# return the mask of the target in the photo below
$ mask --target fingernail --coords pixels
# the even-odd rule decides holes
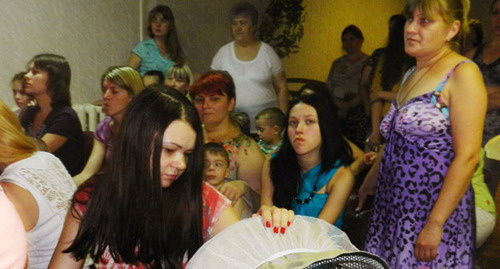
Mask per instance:
[[[273,232],[277,234],[278,232],[278,227],[274,227]]]
[[[284,234],[285,233],[285,229],[283,226],[280,231],[281,234]]]
[[[266,221],[265,226],[268,228],[272,227],[271,226],[270,221]]]
[[[289,220],[287,223],[287,226],[291,226],[289,225],[291,224]]]

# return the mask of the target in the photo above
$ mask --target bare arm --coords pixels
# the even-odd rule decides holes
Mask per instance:
[[[417,240],[415,248],[415,256],[418,260],[427,261],[433,260],[437,254],[437,249],[441,240],[443,226],[470,185],[471,177],[478,162],[481,143],[481,138],[486,108],[486,93],[480,72],[474,64],[466,63],[459,67],[448,83],[449,89],[454,89],[449,91],[448,105],[450,109],[450,113],[451,131],[453,139],[453,148],[455,156],[444,179],[444,182],[438,198],[431,211],[426,224],[420,233]]]
[[[256,142],[252,138],[249,146],[242,145],[238,151],[238,166],[237,179],[245,181],[252,190],[260,195],[261,189],[261,180],[262,166],[264,162],[264,156],[260,150]]]
[[[363,158],[365,154],[357,145],[351,142],[351,141],[344,137],[351,149],[352,155],[352,156],[354,160],[349,167],[350,169],[354,175],[358,175],[364,168],[366,164],[364,163]]]
[[[280,72],[273,75],[273,86],[276,92],[278,99],[279,107],[285,114],[287,113],[289,98],[288,86],[287,85],[285,74],[284,72]]]
[[[361,77],[358,95],[360,97],[361,103],[365,109],[367,113],[369,113],[370,103],[369,95],[370,89],[370,83],[369,78],[373,68],[369,65],[365,65],[363,68]]]
[[[39,210],[38,205],[35,199],[30,192],[19,186],[15,184],[7,182],[2,182],[2,187],[6,195],[16,209],[23,223],[24,227],[26,231],[31,231],[36,225],[38,221],[39,215]]]
[[[261,186],[261,206],[273,206],[272,198],[274,191],[274,187],[271,180],[270,175],[270,156],[265,160],[262,171]]]
[[[46,144],[48,151],[52,153],[56,151],[61,147],[67,142],[68,138],[65,137],[60,135],[49,133],[47,133],[40,139]]]
[[[346,168],[339,168],[339,169],[330,180],[326,186],[327,190],[328,196],[327,200],[323,208],[318,216],[319,219],[322,219],[332,224],[336,222],[339,216],[343,209],[354,184],[354,177],[350,169]]]
[[[75,217],[75,212],[70,209],[67,214],[62,232],[55,250],[49,265],[49,269],[66,268],[70,269],[73,268],[82,268],[84,260],[76,260],[71,253],[63,253],[63,251],[69,247],[73,242],[76,236],[80,224],[80,220]]]
[[[129,57],[128,63],[128,67],[129,66],[135,69],[138,69],[141,64],[142,61],[140,57],[133,53],[131,53]]]
[[[355,210],[358,211],[362,210],[365,202],[368,195],[374,195],[375,193],[376,184],[379,170],[382,158],[383,146],[377,153],[374,163],[365,177],[362,184],[358,190],[358,204]]]
[[[78,186],[84,182],[98,172],[103,162],[105,155],[105,145],[94,138],[94,141],[92,151],[90,157],[81,173],[73,177],[74,182]]]
[[[232,206],[228,206],[222,213],[218,221],[214,224],[213,229],[211,233],[211,237],[215,236],[217,234],[226,228],[239,221],[240,219],[238,215]]]

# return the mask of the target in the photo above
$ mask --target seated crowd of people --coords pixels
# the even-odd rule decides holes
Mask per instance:
[[[306,84],[291,99],[282,62],[271,46],[257,39],[258,11],[251,3],[243,2],[234,5],[229,15],[233,41],[221,47],[213,59],[209,71],[196,75],[191,72],[177,36],[174,16],[169,6],[159,5],[150,10],[148,29],[151,38],[141,42],[132,50],[127,66],[110,66],[101,76],[102,110],[106,117],[96,126],[91,154],[85,159],[82,126],[75,111],[71,107],[71,68],[65,57],[54,54],[38,54],[28,62],[28,70],[14,75],[11,85],[17,107],[14,112],[0,101],[0,204],[3,217],[0,224],[0,268],[183,268],[204,243],[239,220],[257,216],[262,217],[262,232],[269,228],[274,234],[285,234],[297,215],[316,217],[342,230],[352,224],[346,219],[348,198],[354,194],[358,197],[356,212],[366,209],[367,196],[374,196],[371,217],[359,248],[381,257],[392,268],[473,268],[476,252],[492,232],[496,221],[496,208],[482,173],[484,140],[500,134],[498,114],[500,89],[498,50],[500,39],[500,1],[494,0],[490,10],[493,38],[489,43],[476,42],[462,57],[456,49],[467,26],[468,0],[427,1],[408,1],[402,14],[390,18],[387,46],[368,55],[361,51],[364,35],[356,25],[346,26],[341,37],[344,55],[333,62],[326,82]]]

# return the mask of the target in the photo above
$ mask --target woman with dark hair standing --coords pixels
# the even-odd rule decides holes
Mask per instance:
[[[252,207],[251,211],[254,212],[259,208],[258,196],[261,190],[261,174],[264,157],[257,144],[252,138],[244,134],[235,122],[232,116],[237,98],[236,94],[235,85],[231,76],[228,72],[222,71],[209,71],[199,77],[190,89],[190,96],[204,126],[205,136],[205,142],[215,142],[223,145],[229,155],[230,163],[230,174],[228,180],[231,180],[220,191],[233,201],[237,201],[240,196],[244,195],[244,200]]]
[[[475,251],[474,233],[475,229],[474,195],[471,185],[471,178],[479,159],[481,136],[486,109],[486,93],[480,72],[476,65],[452,49],[466,25],[469,4],[469,0],[408,0],[404,10],[407,21],[405,27],[405,52],[416,59],[416,66],[408,70],[388,113],[382,121],[380,129],[386,141],[376,186],[375,197],[365,250],[384,258],[391,268],[473,268]]]
[[[24,77],[25,81],[25,93],[32,96],[36,101],[36,106],[31,106],[26,109],[21,119],[21,123],[24,128],[27,135],[41,140],[42,146],[52,153],[62,161],[69,173],[73,176],[80,172],[84,164],[83,134],[80,122],[76,113],[71,107],[70,88],[71,72],[69,64],[65,58],[61,56],[52,54],[41,54],[36,56],[28,63],[28,70]]]
[[[166,86],[156,85],[145,90],[133,99],[128,108],[122,123],[115,156],[109,173],[101,177],[94,177],[86,182],[75,194],[72,209],[67,216],[65,226],[49,268],[80,268],[86,259],[86,264],[93,263],[95,267],[120,268],[133,265],[139,268],[181,268],[203,243],[226,227],[239,220],[230,204],[230,201],[206,183],[202,183],[203,157],[203,136],[200,122],[196,111],[187,98],[177,91],[166,89]],[[287,211],[275,209],[277,219],[286,222],[294,216]]]
[[[350,148],[340,132],[334,111],[328,106],[328,102],[321,96],[317,94],[307,94],[297,98],[291,106],[287,116],[288,122],[281,148],[273,159],[265,161],[262,178],[262,186],[261,205],[265,207],[274,205],[291,209],[298,215],[303,215],[320,218],[340,228],[342,224],[342,214],[344,206],[354,183],[354,176],[348,167],[353,161]]]
[[[404,26],[407,19],[402,15],[395,15],[390,19],[391,24],[388,42],[375,69],[369,97],[370,105],[370,111],[372,130],[368,140],[369,149],[377,152],[379,147],[382,143],[379,129],[381,120],[388,111],[392,100],[394,99],[399,88],[399,84],[404,74],[410,67],[414,65],[414,59],[406,54],[404,50]]]
[[[345,136],[359,147],[363,147],[367,132],[369,119],[362,106],[359,94],[359,88],[362,69],[368,57],[361,49],[364,39],[363,35],[360,29],[354,25],[349,25],[343,31],[341,37],[343,50],[347,53],[333,62],[327,78],[327,85],[334,99],[334,103],[338,107],[341,124]]]
[[[476,63],[479,67],[483,76],[488,96],[488,104],[483,133],[482,146],[483,146],[492,138],[500,134],[500,58],[500,0],[494,0],[491,5],[489,13],[490,40],[488,42],[481,44],[464,55]]]
[[[184,55],[177,35],[174,16],[170,8],[164,5],[158,5],[149,12],[148,23],[148,30],[150,38],[139,43],[132,51],[129,58],[128,65],[138,70],[142,77],[147,71],[154,70],[160,71],[164,74],[172,67],[176,64],[184,65]]]

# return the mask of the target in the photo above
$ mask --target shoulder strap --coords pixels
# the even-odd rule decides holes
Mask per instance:
[[[431,103],[436,105],[436,106],[443,114],[448,120],[449,118],[449,109],[441,98],[440,94],[450,77],[453,75],[457,68],[463,64],[469,62],[473,62],[469,60],[465,60],[461,62],[460,62],[454,67],[449,71],[433,92],[432,96],[431,97]]]
[[[460,62],[448,72],[442,80],[435,89],[434,92],[441,92],[449,79],[454,73],[458,67],[467,62],[473,62],[470,60],[465,60],[461,62]]]

